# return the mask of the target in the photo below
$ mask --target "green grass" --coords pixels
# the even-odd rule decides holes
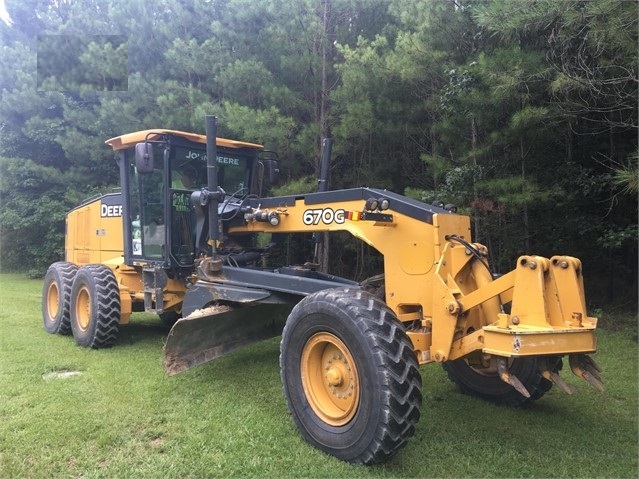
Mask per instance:
[[[46,334],[41,325],[40,298],[41,282],[3,273],[0,277],[0,477],[164,478],[169,477],[473,477],[638,477],[637,380],[637,320],[624,315],[604,321],[617,327],[598,331],[600,352],[595,357],[604,370],[606,391],[601,394],[565,370],[562,376],[579,390],[571,397],[555,388],[528,409],[513,409],[497,406],[459,394],[438,365],[422,366],[424,401],[415,436],[389,464],[371,467],[349,465],[322,453],[305,443],[296,431],[286,407],[279,380],[277,339],[260,343],[174,377],[166,376],[161,365],[162,346],[166,333],[152,315],[134,315],[134,323],[123,329],[119,344],[108,350],[87,350],[76,346],[72,338]],[[64,379],[48,379],[47,373],[78,371],[82,374]]]

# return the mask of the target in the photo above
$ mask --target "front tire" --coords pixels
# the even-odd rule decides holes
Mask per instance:
[[[65,335],[71,332],[70,314],[71,296],[72,285],[78,268],[75,264],[67,262],[57,262],[50,265],[45,276],[43,284],[42,301],[42,312],[44,329],[51,334],[58,334]]]
[[[364,291],[346,288],[325,290],[309,295],[297,304],[289,316],[282,335],[280,361],[284,393],[295,423],[303,437],[314,446],[343,460],[355,463],[371,464],[385,461],[397,453],[412,435],[420,415],[421,396],[421,379],[415,354],[402,325],[384,303]]]
[[[120,318],[120,301],[119,288],[113,272],[108,267],[101,265],[85,265],[78,270],[74,281],[71,296],[71,327],[76,343],[81,346],[91,348],[101,348],[108,347],[114,344],[117,338]]]

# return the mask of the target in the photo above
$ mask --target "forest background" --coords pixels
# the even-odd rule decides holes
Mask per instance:
[[[118,172],[105,139],[149,127],[203,132],[206,113],[218,116],[218,135],[262,144],[280,154],[281,193],[315,190],[322,137],[334,138],[330,188],[365,186],[385,188],[428,202],[452,203],[472,218],[474,240],[488,245],[494,270],[509,272],[519,254],[568,254],[582,258],[591,307],[615,307],[637,311],[638,2],[614,0],[84,0],[4,0],[10,19],[0,23],[0,270],[42,274],[50,263],[63,258],[64,213],[92,194],[111,190],[118,185]],[[334,273],[361,279],[376,272],[379,260],[370,248],[339,235],[332,237],[328,260]]]

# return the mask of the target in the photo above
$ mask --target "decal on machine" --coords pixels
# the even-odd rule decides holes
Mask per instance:
[[[240,159],[218,155],[217,154],[216,160],[217,158],[217,163],[222,164],[227,164],[231,165],[240,166]],[[190,150],[186,153],[185,160],[200,160],[207,161],[207,155],[203,152],[197,152]]]
[[[522,346],[522,344],[520,336],[516,335],[513,340],[513,351],[515,352],[519,352]]]
[[[345,211],[342,209],[333,210],[332,208],[325,208],[321,209],[309,209],[304,211],[303,216],[303,223],[308,226],[317,225],[321,223],[328,225],[332,223],[343,224],[345,221]]]
[[[122,217],[122,205],[120,204],[109,205],[104,203],[101,204],[100,215],[102,217]]]

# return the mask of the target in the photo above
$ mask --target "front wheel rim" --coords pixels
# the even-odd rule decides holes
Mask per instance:
[[[359,404],[360,390],[359,379],[356,362],[346,345],[336,336],[330,333],[322,332],[312,335],[304,346],[301,358],[301,375],[303,389],[308,403],[319,418],[326,423],[332,426],[342,426],[348,423],[356,413]]]

